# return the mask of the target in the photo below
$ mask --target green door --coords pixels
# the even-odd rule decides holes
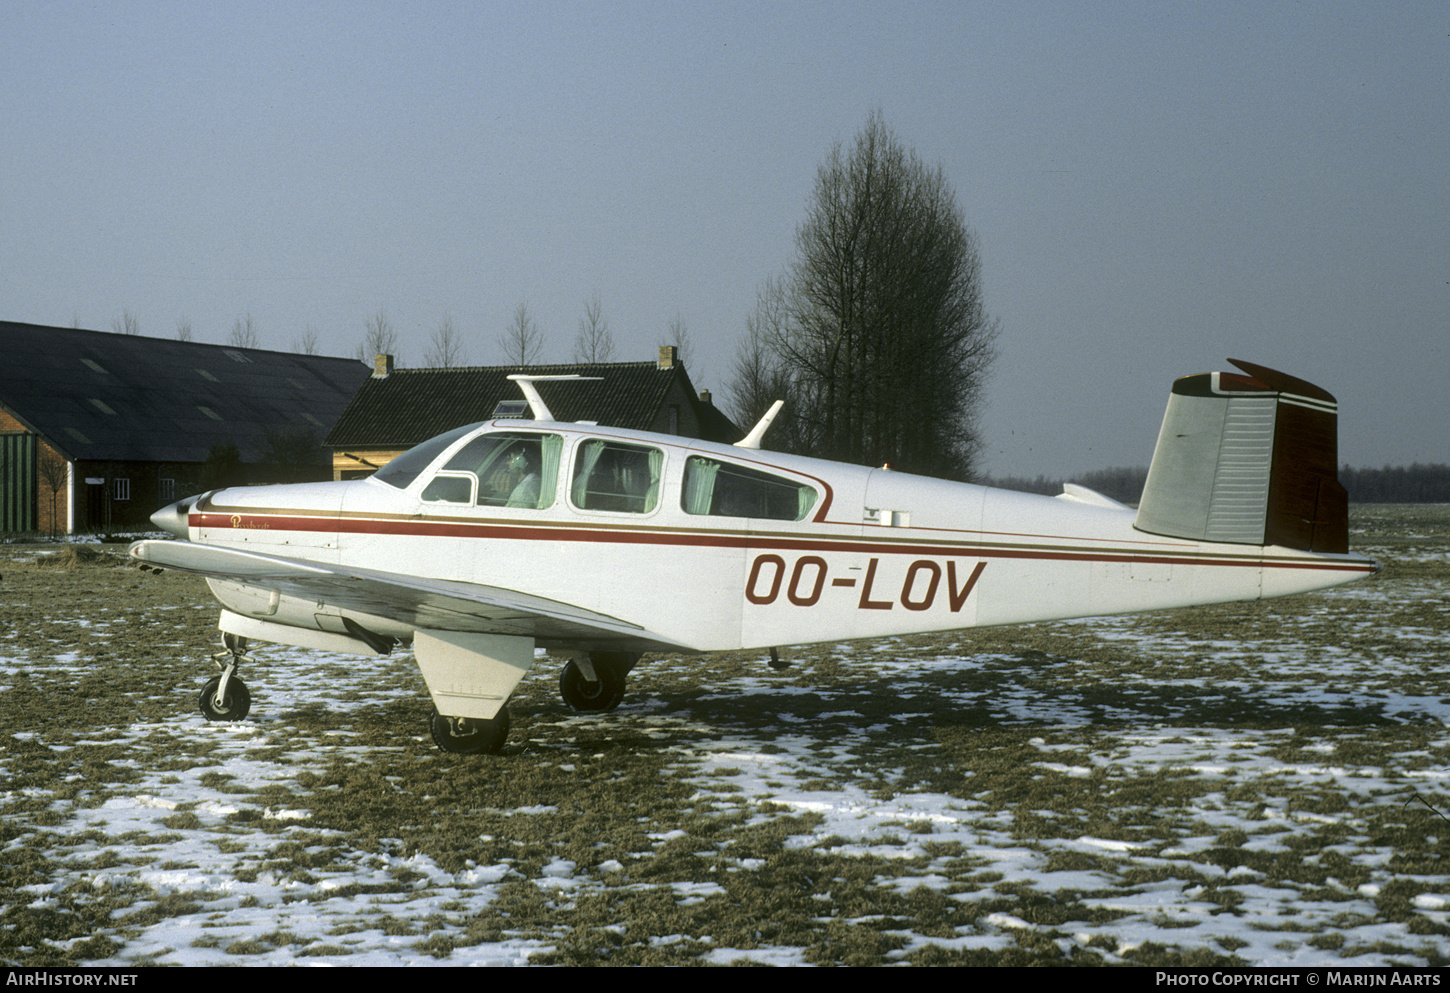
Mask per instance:
[[[30,532],[36,530],[37,513],[36,508],[37,487],[36,436],[28,433],[0,433],[0,532]]]

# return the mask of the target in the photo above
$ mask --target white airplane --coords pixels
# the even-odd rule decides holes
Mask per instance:
[[[737,445],[554,420],[534,381],[544,377],[516,376],[534,417],[473,423],[424,442],[360,481],[223,488],[177,502],[152,516],[157,525],[188,541],[142,540],[129,550],[141,563],[203,575],[221,604],[221,673],[204,684],[199,705],[209,720],[241,720],[251,697],[236,672],[253,640],[371,656],[410,643],[433,700],[432,737],[447,752],[497,752],[509,731],[508,698],[536,660],[536,646],[568,659],[559,676],[563,700],[577,711],[611,711],[622,699],[627,675],[643,652],[705,652],[778,646],[1040,621],[1281,596],[1352,582],[1378,570],[1376,562],[1348,552],[1346,495],[1336,478],[1336,402],[1325,390],[1275,371],[1235,360],[1242,373],[1197,374],[1175,382],[1138,510],[1071,483],[1053,498],[760,450],[760,440],[780,403]]]

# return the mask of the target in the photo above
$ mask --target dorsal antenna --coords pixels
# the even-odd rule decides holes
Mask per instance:
[[[574,374],[542,375],[520,374],[510,374],[507,378],[518,383],[531,409],[535,421],[553,421],[557,420],[550,410],[533,384],[540,381],[597,380],[602,377],[591,377]]]
[[[735,446],[747,449],[760,449],[763,436],[782,407],[784,400],[777,400],[761,418],[744,439],[736,443]]]

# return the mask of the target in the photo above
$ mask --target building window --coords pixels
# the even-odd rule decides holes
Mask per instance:
[[[130,498],[130,480],[127,478],[115,478],[112,483],[113,487],[112,495],[114,500],[119,501],[128,501]]]
[[[172,478],[159,478],[159,498],[163,501],[168,502],[172,502],[176,499],[175,492],[175,480]]]

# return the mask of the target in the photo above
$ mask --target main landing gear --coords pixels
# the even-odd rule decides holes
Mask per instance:
[[[591,652],[581,659],[572,659],[563,667],[560,677],[560,692],[564,702],[576,712],[599,713],[613,711],[623,699],[627,675],[639,657],[623,652]]]
[[[567,661],[560,674],[560,694],[569,707],[579,713],[602,713],[614,710],[622,702],[628,674],[640,657],[634,653],[616,651],[594,651]],[[252,703],[249,690],[236,672],[248,657],[249,639],[226,632],[222,637],[223,650],[212,657],[221,672],[205,681],[197,702],[206,720],[235,722],[245,719]],[[494,754],[503,748],[512,722],[506,704],[490,719],[442,715],[435,707],[429,721],[431,738],[442,751],[458,754]],[[516,673],[511,680],[495,680],[495,698],[508,695],[532,658],[532,642],[528,643],[529,656],[514,662]]]
[[[473,719],[458,717],[444,717],[435,708],[430,719],[430,731],[435,744],[443,751],[462,754],[492,754],[501,749],[507,737],[511,724],[506,704],[493,719]]]
[[[248,646],[248,639],[224,632],[222,641],[225,651],[215,654],[212,659],[222,668],[221,675],[210,677],[204,685],[199,696],[198,703],[202,713],[210,721],[241,721],[248,715],[251,702],[249,690],[244,683],[235,673],[241,661],[245,659]]]
[[[567,661],[560,674],[560,693],[567,705],[578,713],[600,713],[614,710],[623,699],[627,675],[638,659],[638,654],[605,651],[592,653]],[[443,751],[458,754],[494,754],[503,748],[512,723],[506,703],[492,719],[469,718],[443,715],[435,708],[430,718],[430,733],[435,744]]]

